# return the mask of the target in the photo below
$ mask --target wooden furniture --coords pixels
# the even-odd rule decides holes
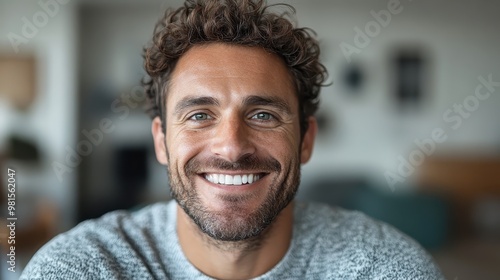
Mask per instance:
[[[482,198],[495,197],[500,199],[500,157],[479,158],[448,156],[433,156],[426,159],[418,171],[417,180],[419,187],[427,191],[443,193],[449,197],[452,202],[454,226],[454,228],[460,234],[467,234],[473,232],[473,223],[472,212],[474,207]]]

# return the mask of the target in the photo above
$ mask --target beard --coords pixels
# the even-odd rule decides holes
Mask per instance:
[[[202,162],[194,157],[184,167],[185,180],[180,174],[178,166],[168,166],[168,173],[171,195],[202,232],[210,237],[215,241],[248,241],[258,239],[260,240],[263,234],[270,226],[279,214],[295,197],[300,181],[300,164],[297,157],[287,161],[291,163],[284,172],[280,163],[275,158],[267,158],[261,159],[251,155],[234,162],[230,162],[217,158],[210,158]],[[226,206],[224,211],[217,211],[208,209],[201,200],[194,180],[202,170],[241,171],[252,173],[252,171],[264,172],[268,175],[277,174],[267,189],[267,193],[261,204],[256,209],[249,211],[245,208],[246,202],[254,199],[256,194],[222,195],[218,197]]]

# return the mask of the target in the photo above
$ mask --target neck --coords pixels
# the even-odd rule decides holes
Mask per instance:
[[[284,256],[289,248],[292,236],[293,216],[293,201],[284,209],[283,209],[274,222],[259,236],[246,240],[234,242],[215,240],[200,231],[199,229],[185,212],[177,205],[177,232],[181,247],[186,257],[198,270],[211,277],[219,279],[247,279],[256,277],[265,273],[273,268]]]

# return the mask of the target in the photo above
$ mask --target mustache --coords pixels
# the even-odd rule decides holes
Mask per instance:
[[[220,158],[215,157],[211,157],[203,160],[196,158],[189,160],[185,167],[185,174],[190,175],[199,173],[204,170],[210,169],[213,170],[236,171],[244,170],[247,171],[255,171],[268,173],[275,172],[280,172],[282,167],[280,163],[275,159],[270,157],[264,158],[259,158],[254,155],[249,155],[251,156],[244,157],[235,162],[231,162]]]

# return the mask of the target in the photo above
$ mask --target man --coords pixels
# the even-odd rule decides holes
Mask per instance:
[[[145,67],[149,77],[145,82],[153,118],[152,131],[157,158],[160,163],[167,166],[173,201],[149,206],[135,213],[121,211],[110,213],[97,220],[86,221],[72,230],[57,237],[38,252],[24,271],[23,278],[78,279],[391,279],[439,279],[441,274],[428,255],[415,243],[387,225],[372,220],[362,214],[316,204],[300,203],[293,200],[300,181],[300,166],[310,159],[317,127],[314,115],[318,105],[318,94],[326,75],[325,69],[319,62],[319,46],[306,30],[294,28],[284,17],[271,13],[262,1],[246,0],[188,0],[182,8],[166,14],[156,27],[151,46],[145,49]]]

